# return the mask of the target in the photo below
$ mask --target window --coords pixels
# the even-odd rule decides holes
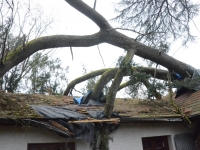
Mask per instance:
[[[28,144],[28,150],[75,150],[75,143],[73,142],[68,142],[66,146],[66,143],[38,143]]]
[[[143,150],[169,150],[168,142],[167,137],[168,136],[158,136],[156,137],[152,137],[142,138]]]
[[[67,145],[67,150],[75,150],[75,143],[73,142],[68,142]]]

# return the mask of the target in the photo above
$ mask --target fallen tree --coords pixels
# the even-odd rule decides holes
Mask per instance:
[[[95,92],[90,95],[95,98],[101,90],[104,85],[113,78],[113,81],[111,85],[108,93],[106,96],[106,103],[104,112],[107,117],[110,118],[112,113],[115,97],[117,92],[122,86],[120,87],[121,82],[123,77],[127,75],[131,69],[131,62],[134,55],[150,60],[166,68],[171,72],[175,72],[183,77],[187,77],[192,78],[193,73],[196,69],[193,67],[170,56],[165,53],[154,47],[151,47],[140,42],[136,39],[127,36],[119,32],[114,28],[110,25],[108,21],[94,9],[90,7],[81,0],[66,0],[67,3],[73,7],[93,21],[100,29],[100,31],[91,35],[80,36],[70,35],[56,35],[40,37],[20,46],[14,50],[9,52],[7,56],[5,56],[0,66],[0,76],[4,75],[8,71],[12,68],[36,52],[43,49],[62,47],[87,47],[97,45],[103,43],[107,43],[118,47],[123,49],[127,51],[127,53],[123,60],[120,63],[119,67],[115,69],[104,69],[100,71],[97,71],[93,74],[86,75],[78,79],[69,85],[65,92],[66,96],[70,91],[76,84],[93,76],[102,75],[100,79],[97,83],[93,92]],[[100,147],[105,150],[108,149],[108,131],[105,125],[105,128],[102,128],[102,143]],[[146,68],[145,71],[152,75],[155,69]],[[159,78],[159,71],[157,69],[156,78]],[[161,74],[164,73],[166,77],[167,71],[160,71]],[[144,82],[148,86],[149,82]],[[163,1],[163,4],[168,1]],[[155,74],[152,76],[155,77]],[[160,6],[162,9],[162,5]]]
[[[93,78],[97,76],[101,76],[100,78],[95,85],[91,95],[90,94],[90,98],[94,100],[98,98],[99,97],[101,92],[106,84],[115,77],[115,75],[117,72],[118,68],[106,68],[104,69],[96,70],[75,79],[69,83],[64,93],[65,96],[72,94],[72,92],[76,85],[82,82],[86,81],[91,78]],[[155,77],[157,79],[164,80],[168,79],[167,78],[168,71],[166,70],[160,69],[156,69],[156,75],[155,72],[155,68],[141,67],[132,67],[128,73],[124,76],[130,76],[131,74],[131,72],[140,72],[145,73],[151,75],[151,77]],[[118,91],[132,84],[131,81],[120,84]],[[143,82],[146,87],[149,87],[150,83],[146,80]],[[172,79],[177,77],[176,76],[175,73],[172,73]]]
[[[9,54],[3,59],[3,63],[0,67],[0,76],[1,76],[10,69],[21,62],[34,53],[40,50],[44,49],[62,47],[87,47],[97,45],[101,43],[108,43],[126,50],[129,49],[134,49],[135,56],[136,55],[146,59],[150,60],[163,66],[170,70],[173,70],[183,76],[186,77],[193,74],[194,68],[166,54],[161,52],[157,49],[145,45],[141,43],[136,40],[116,31],[108,22],[107,20],[96,11],[88,6],[83,1],[79,0],[66,0],[66,2],[92,20],[100,29],[100,31],[94,34],[90,35],[83,36],[63,35],[58,35],[46,36],[35,39],[26,43],[26,44],[19,47],[14,51],[9,52]]]

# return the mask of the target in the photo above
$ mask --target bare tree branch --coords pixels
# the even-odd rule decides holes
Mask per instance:
[[[72,61],[73,59],[73,54],[72,47],[70,47],[71,57],[72,55]]]
[[[109,69],[107,68],[105,69],[98,70],[88,74],[82,76],[78,78],[77,78],[69,83],[66,90],[65,89],[64,95],[68,95],[72,88],[73,89],[74,88],[76,84],[78,84],[91,78],[98,76],[102,74]]]
[[[73,89],[75,86],[76,85],[89,79],[101,75],[100,79],[99,79],[95,85],[94,89],[91,95],[92,100],[93,99],[97,98],[103,89],[106,84],[112,79],[113,79],[115,75],[117,72],[117,68],[104,68],[106,69],[102,69],[91,72],[80,77],[75,79],[76,80],[71,81],[67,87],[64,93],[64,95],[68,95],[71,89]],[[133,72],[143,72],[152,76],[153,78],[154,76],[155,68],[141,67],[132,67],[131,70]],[[165,80],[167,79],[167,75],[168,71],[167,70],[157,69],[156,78],[161,80]],[[176,76],[173,72],[172,74],[172,79],[175,78],[176,78]],[[126,76],[130,76],[131,75],[129,71],[127,75],[126,73]]]
[[[103,30],[112,28],[111,26],[105,18],[93,9],[86,4],[81,0],[65,0],[66,2],[79,11],[83,14],[87,16],[89,18],[95,23],[98,24],[96,25],[100,27],[99,28]]]
[[[118,90],[120,84],[123,78],[123,76],[127,74],[130,69],[130,65],[129,65],[132,60],[132,59],[134,55],[134,51],[136,50],[132,49],[128,49],[127,52],[127,53],[120,65],[119,69],[118,69],[114,79],[109,89],[109,91],[107,95],[106,96],[106,105],[104,110],[104,114],[109,118],[111,117],[113,111],[114,105],[116,94]]]
[[[75,36],[59,35],[43,37],[34,40],[29,42],[25,46],[23,51],[21,47],[17,48],[16,53],[10,52],[7,57],[4,61],[5,66],[0,66],[0,77],[7,71],[15,65],[19,63],[37,51],[43,49],[59,47],[71,47],[69,46],[78,47],[86,47],[96,45],[104,42],[109,43],[118,47],[125,49],[129,49],[134,48],[135,50],[135,54],[143,58],[148,59],[161,65],[182,75],[183,76],[188,77],[186,70],[189,74],[193,74],[194,68],[186,64],[171,57],[164,53],[160,53],[160,51],[154,48],[145,45],[114,30],[108,31],[111,27],[107,21],[97,12],[88,6],[81,0],[65,0],[70,4],[95,22],[101,29],[101,31],[95,34],[86,36]]]
[[[169,0],[149,1],[143,0],[145,1],[133,0],[121,0],[116,6],[116,11],[119,15],[113,19],[119,22],[121,22],[122,26],[131,29],[137,30],[144,35],[139,40],[146,44],[152,45],[156,45],[161,42],[171,40],[173,37],[173,40],[183,38],[183,44],[185,44],[189,41],[194,40],[194,36],[190,33],[189,23],[193,21],[194,16],[198,15],[199,11],[199,4],[196,4],[191,1]],[[158,32],[159,34],[154,35],[154,32]],[[151,34],[145,34],[147,33],[153,33]]]
[[[96,45],[105,42],[124,49],[128,49],[135,48],[135,54],[143,58],[148,59],[161,65],[180,74],[184,77],[188,77],[186,70],[189,74],[193,74],[194,68],[186,64],[171,57],[164,53],[160,53],[157,49],[147,46],[141,43],[114,30],[108,31],[106,29],[112,28],[103,17],[94,10],[81,1],[79,0],[65,0],[77,9],[94,21],[100,28],[105,29],[95,34],[86,36],[75,36],[59,35],[42,37],[29,42],[25,46],[23,51],[20,46],[15,53],[11,52],[4,61],[5,66],[0,66],[0,76],[1,76],[15,65],[19,63],[31,55],[35,52],[39,50],[50,48],[61,47],[71,47],[69,46],[78,47],[84,47]]]
[[[97,0],[94,0],[94,4],[93,8],[95,11],[96,7]]]
[[[0,68],[0,76],[1,76],[10,69],[14,66],[18,64],[30,56],[34,53],[40,50],[44,49],[62,47],[84,47],[93,46],[98,44],[102,42],[101,41],[99,38],[99,33],[96,33],[96,34],[85,36],[76,36],[58,35],[41,37],[37,39],[31,41],[27,43],[26,43],[24,47],[22,46],[18,47],[15,51],[11,51],[3,61],[4,65],[1,65]]]
[[[97,46],[99,53],[100,56],[102,60],[104,67],[105,67],[104,59],[103,58],[101,54],[99,46],[97,44]]]

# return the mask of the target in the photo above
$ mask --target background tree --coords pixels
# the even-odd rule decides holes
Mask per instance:
[[[29,60],[28,65],[30,69],[26,76],[24,77],[25,79],[25,84],[23,85],[24,89],[28,89],[27,93],[31,93],[46,94],[44,93],[53,94],[63,94],[64,90],[63,88],[65,84],[69,81],[67,80],[68,66],[66,69],[62,68],[60,59],[52,59],[47,55],[42,55],[42,53],[35,53],[32,58]]]
[[[135,0],[121,0],[116,6],[117,17],[113,20],[120,22],[123,29],[124,27],[128,30],[135,32],[137,36],[137,40],[138,40],[151,46],[158,48],[159,46],[168,45],[173,41],[177,39],[182,39],[182,43],[185,44],[190,41],[194,40],[194,35],[192,35],[190,30],[189,23],[194,23],[193,18],[198,15],[199,9],[199,5],[194,3],[192,1],[188,1],[164,0],[159,1],[155,0],[148,1],[144,0],[143,1]]]
[[[43,13],[40,7],[33,7],[30,5],[30,1],[24,1],[2,0],[1,3],[0,8],[1,6],[0,12],[2,19],[1,18],[0,33],[0,39],[1,43],[0,44],[1,64],[3,65],[3,60],[7,55],[9,51],[15,51],[17,47],[21,46],[20,45],[24,46],[26,42],[33,38],[36,38],[42,35],[48,28],[52,22],[52,21],[53,20],[48,17],[45,18],[45,16],[42,18]],[[1,77],[0,82],[0,89],[5,90],[9,92],[13,92],[22,88],[21,84],[19,84],[21,81],[31,69],[29,63],[29,58],[28,58],[21,63],[13,68]]]

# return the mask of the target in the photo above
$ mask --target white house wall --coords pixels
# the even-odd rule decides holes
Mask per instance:
[[[35,127],[30,128],[14,127],[10,126],[8,127],[0,126],[0,150],[27,150],[27,144],[30,143],[55,143],[66,142],[70,142],[73,140],[69,140],[60,136],[54,132],[43,128]],[[86,150],[90,149],[88,142],[87,142],[80,140],[76,140],[76,150]]]
[[[113,142],[110,142],[109,144],[110,150],[143,150],[142,142],[142,138],[144,137],[163,136],[168,136],[168,138],[169,146],[170,150],[176,150],[174,144],[174,135],[177,134],[186,133],[190,133],[191,131],[192,130],[188,128],[188,126],[182,123],[139,123],[137,123],[132,124],[124,124],[119,126],[121,127],[110,135],[112,138],[113,136]]]
[[[142,143],[142,137],[164,136],[168,136],[168,140],[170,148],[170,150],[175,150],[174,143],[173,139],[175,134],[186,133],[192,132],[191,131],[188,126],[181,123],[136,123],[132,124],[121,124],[119,128],[110,135],[114,139],[109,144],[110,150],[143,150]],[[27,150],[27,143],[45,143],[70,142],[73,140],[69,140],[58,135],[54,132],[46,129],[37,127],[27,128],[8,126],[9,127],[0,126],[0,150]],[[87,142],[79,140],[75,140],[76,146],[76,150],[90,150],[90,144]]]

